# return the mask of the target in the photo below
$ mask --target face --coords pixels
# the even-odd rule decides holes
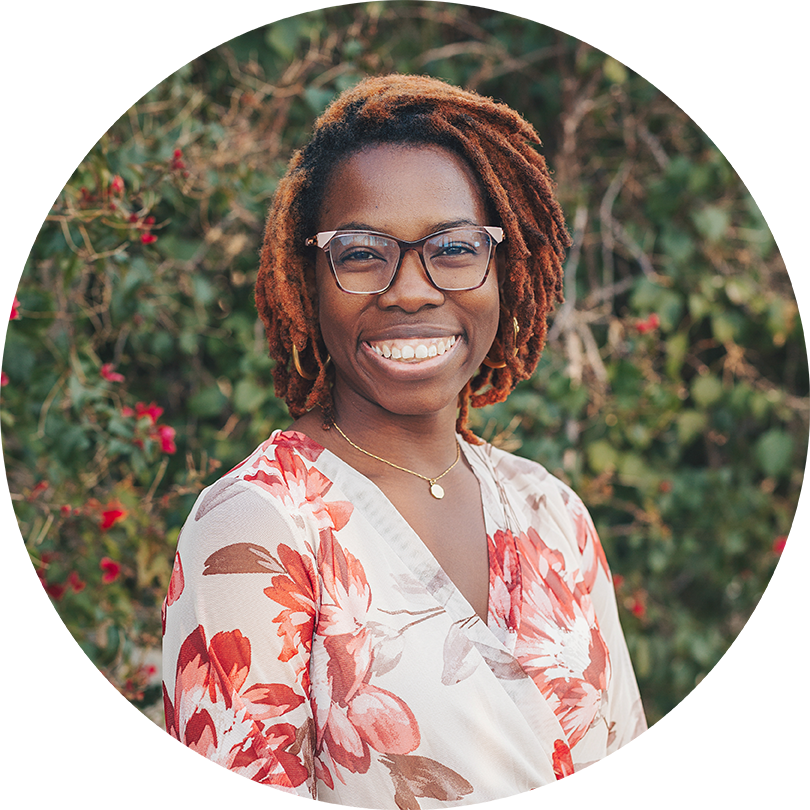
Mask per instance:
[[[493,255],[485,284],[473,291],[444,292],[431,285],[416,251],[407,251],[393,284],[384,293],[373,295],[348,294],[337,287],[324,251],[317,250],[316,277],[321,332],[335,368],[335,400],[339,409],[348,397],[398,415],[428,415],[445,409],[455,411],[459,392],[477,370],[496,336],[499,314],[498,276]],[[460,158],[442,147],[382,145],[352,155],[336,167],[327,186],[318,221],[318,231],[358,229],[375,231],[412,241],[445,228],[469,224],[490,226],[478,180]]]

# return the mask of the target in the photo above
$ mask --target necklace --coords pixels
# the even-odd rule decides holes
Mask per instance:
[[[444,472],[437,476],[432,478],[421,474],[398,465],[361,448],[352,441],[333,420],[332,424],[340,434],[353,448],[370,457],[401,471],[414,475],[428,482],[430,493],[435,499],[442,499],[445,494],[444,489],[437,482],[451,471],[459,461],[461,454],[460,444],[456,440],[457,452],[455,460]]]

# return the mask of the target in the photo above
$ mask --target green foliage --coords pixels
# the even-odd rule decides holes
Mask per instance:
[[[525,114],[541,135],[575,241],[566,265],[566,302],[552,320],[548,348],[534,378],[519,386],[508,401],[473,415],[479,433],[541,463],[574,486],[591,510],[612,565],[622,618],[650,722],[681,700],[719,659],[753,610],[772,573],[795,510],[807,444],[808,376],[803,335],[790,285],[769,230],[741,181],[704,133],[655,88],[613,59],[552,29],[483,9],[417,1],[342,6],[293,17],[244,35],[191,62],[152,90],[108,131],[80,164],[42,226],[19,285],[20,317],[10,325],[5,352],[2,421],[6,465],[21,530],[37,570],[64,621],[89,656],[128,697],[158,721],[156,677],[148,662],[160,639],[160,604],[167,587],[177,535],[197,493],[289,419],[272,392],[271,367],[251,297],[265,210],[292,150],[305,142],[314,119],[336,94],[366,75],[393,71],[427,73],[503,100]]]

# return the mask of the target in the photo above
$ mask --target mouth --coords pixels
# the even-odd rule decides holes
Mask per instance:
[[[401,338],[369,342],[365,343],[371,350],[381,357],[398,362],[412,364],[419,363],[443,355],[451,350],[460,338],[460,334],[447,337],[431,337]]]

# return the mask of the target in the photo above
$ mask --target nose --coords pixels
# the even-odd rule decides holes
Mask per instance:
[[[408,312],[415,312],[426,306],[439,306],[445,301],[444,293],[433,286],[429,279],[421,258],[415,249],[410,249],[404,253],[392,284],[386,291],[378,296],[378,303],[382,308],[396,307]]]

